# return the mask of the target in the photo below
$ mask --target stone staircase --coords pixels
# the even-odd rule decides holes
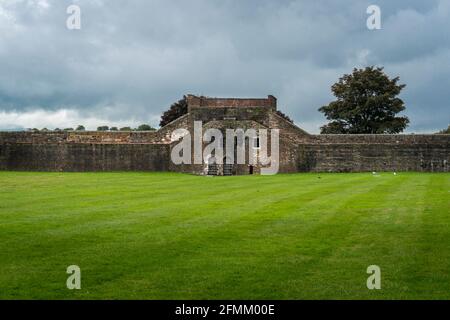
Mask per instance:
[[[225,176],[229,176],[233,175],[233,164],[224,164],[223,167],[223,175]]]
[[[218,168],[217,164],[209,164],[208,166],[208,170],[207,175],[218,175]]]

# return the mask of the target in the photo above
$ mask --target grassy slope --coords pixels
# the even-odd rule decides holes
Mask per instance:
[[[450,219],[449,208],[450,174],[402,173],[396,176],[386,173],[376,177],[369,174],[322,174],[320,180],[316,174],[208,178],[188,175],[147,173],[34,173],[0,172],[0,298],[45,298],[208,299],[259,299],[372,298],[450,298]],[[67,265],[78,264],[82,271],[82,290],[69,291],[65,286]],[[369,291],[366,287],[366,267],[372,264],[380,265],[382,272],[382,290]]]

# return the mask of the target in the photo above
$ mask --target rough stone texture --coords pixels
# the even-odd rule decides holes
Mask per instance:
[[[104,144],[122,144],[145,143],[161,143],[161,138],[159,132],[155,131],[145,132],[147,131],[120,132],[106,132],[86,131],[84,132],[74,131],[68,132],[0,132],[0,143],[42,143],[81,143]]]
[[[304,144],[299,146],[298,151],[298,165],[297,170],[300,172],[306,172],[310,171],[319,172],[351,172],[374,171],[415,171],[438,172],[448,172],[450,159],[449,154],[450,146],[443,144],[424,144],[420,143],[412,144],[352,144]]]
[[[450,144],[450,135],[446,134],[333,134],[324,134],[322,135],[311,135],[311,141],[320,144],[445,144]]]
[[[6,170],[29,171],[169,171],[169,145],[165,144],[94,144],[72,143],[46,143],[42,144],[36,143],[16,143],[14,144],[4,144],[0,145],[0,170]]]
[[[450,152],[450,135],[437,134],[431,135],[401,134],[397,135],[311,135],[311,143],[299,144],[298,171],[337,172],[383,171],[412,171],[449,172]]]
[[[124,171],[128,170],[169,171],[203,174],[208,173],[208,163],[175,165],[170,161],[170,153],[181,137],[171,137],[175,129],[186,129],[193,133],[194,121],[202,121],[203,132],[209,128],[216,128],[223,132],[224,138],[226,129],[280,129],[280,173],[305,172],[407,171],[448,172],[450,159],[450,135],[311,135],[276,114],[276,98],[270,96],[266,99],[222,99],[199,97],[188,95],[188,113],[157,131],[143,132],[0,132],[0,170],[69,171]],[[250,174],[250,164],[240,165],[235,164],[232,168],[232,174]],[[260,173],[261,166],[257,165],[252,167],[254,175]],[[224,174],[223,166],[219,164],[216,169],[218,174]],[[249,149],[247,145],[246,158],[249,158]]]
[[[242,99],[236,98],[219,98],[199,97],[192,95],[187,95],[188,107],[189,114],[193,108],[215,108],[219,107],[234,108],[242,108],[261,107],[269,109],[275,111],[277,107],[277,101],[275,97],[270,94],[267,99],[250,99],[246,98]]]

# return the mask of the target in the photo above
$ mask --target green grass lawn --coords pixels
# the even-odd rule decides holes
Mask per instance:
[[[374,177],[371,173],[352,174],[300,174],[267,176],[207,177],[167,173],[34,173],[0,172],[0,299],[291,299],[450,299],[450,174],[384,173]],[[67,290],[66,285],[66,267],[74,264],[80,266],[82,275],[82,290]],[[382,275],[382,290],[367,290],[367,267],[374,264],[380,266]]]

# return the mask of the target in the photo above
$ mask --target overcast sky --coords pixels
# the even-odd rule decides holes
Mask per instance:
[[[402,94],[411,123],[408,132],[435,132],[448,126],[450,118],[450,0],[367,1],[363,0],[329,1],[198,0],[129,0],[0,0],[0,129],[74,127],[81,123],[92,130],[100,125],[134,126],[144,122],[158,126],[160,114],[186,93],[222,97],[264,97],[271,93],[278,98],[279,108],[292,117],[299,126],[315,134],[326,119],[317,109],[333,100],[329,88],[339,77],[357,67],[372,65],[384,66],[387,74],[400,77],[401,82],[407,85]],[[366,9],[371,3],[381,7],[382,30],[368,30]],[[67,30],[67,6],[77,4],[81,9],[81,30]]]

